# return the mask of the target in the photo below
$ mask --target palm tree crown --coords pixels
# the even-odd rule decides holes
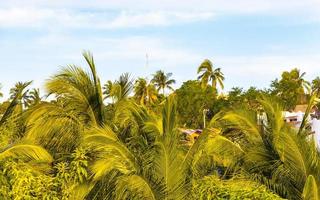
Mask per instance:
[[[135,83],[134,88],[134,97],[143,105],[147,103],[150,104],[152,104],[157,100],[158,94],[154,84],[152,83],[148,83],[148,81],[146,79],[142,78],[138,78]]]
[[[201,84],[203,88],[207,87],[208,83],[211,82],[213,88],[216,89],[217,89],[218,83],[222,90],[223,88],[224,90],[224,86],[223,82],[225,78],[224,79],[224,74],[221,72],[221,68],[218,68],[214,69],[213,66],[212,62],[210,60],[206,59],[207,60],[204,60],[198,68],[198,74],[202,73],[198,78],[201,82]]]
[[[153,75],[153,79],[150,81],[154,84],[158,91],[162,90],[164,96],[165,92],[166,87],[167,88],[171,90],[173,90],[172,86],[170,86],[176,82],[174,79],[170,79],[170,78],[172,75],[172,73],[169,73],[165,74],[164,71],[160,70]]]
[[[58,97],[62,97],[65,103],[71,108],[87,118],[88,117],[90,122],[103,126],[105,121],[103,100],[101,83],[96,71],[95,63],[92,54],[89,52],[83,52],[83,55],[88,64],[90,69],[90,74],[78,66],[72,65],[65,67],[57,74],[47,81],[46,88],[49,94],[54,94]]]
[[[133,81],[131,78],[129,73],[124,73],[118,78],[120,79],[113,82],[109,80],[103,87],[104,91],[103,94],[105,95],[105,99],[112,98],[114,103],[128,98],[131,93],[133,89]]]

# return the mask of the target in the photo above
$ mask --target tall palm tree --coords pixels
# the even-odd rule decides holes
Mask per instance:
[[[34,143],[42,145],[51,152],[68,153],[73,152],[79,145],[85,128],[95,126],[99,126],[103,127],[105,123],[105,113],[103,101],[102,90],[99,78],[97,74],[95,64],[92,55],[88,52],[84,52],[83,55],[89,66],[90,70],[89,72],[81,68],[74,65],[68,65],[67,67],[63,67],[60,72],[50,78],[46,83],[46,89],[50,95],[55,95],[58,100],[51,102],[44,102],[32,108],[30,116],[28,116],[27,122],[28,132],[26,137]]]
[[[224,89],[224,85],[223,82],[225,78],[224,79],[224,75],[221,71],[221,68],[217,68],[215,70],[211,61],[207,59],[205,59],[198,68],[197,74],[203,73],[197,78],[199,79],[203,88],[206,88],[209,82],[211,82],[212,87],[215,89],[217,89],[217,85],[218,85],[222,88],[220,89]]]
[[[83,55],[90,69],[90,72],[87,72],[81,68],[74,65],[69,65],[65,67],[58,73],[49,79],[46,84],[46,88],[49,94],[53,94],[57,96],[62,98],[64,102],[70,106],[82,115],[86,115],[86,116],[91,122],[100,126],[103,126],[105,121],[103,100],[101,83],[97,73],[95,63],[92,54],[89,52],[84,51]]]
[[[165,89],[167,88],[171,90],[173,90],[172,86],[170,85],[175,84],[176,81],[174,79],[170,79],[172,75],[172,73],[169,73],[165,74],[164,71],[160,70],[153,74],[153,77],[151,81],[154,84],[158,91],[158,93],[161,89],[164,96],[165,94]]]
[[[158,96],[157,96],[158,94],[156,89],[153,83],[148,83],[148,81],[146,79],[142,78],[138,78],[135,83],[134,88],[134,97],[137,99],[139,103],[143,105],[148,104],[152,104],[157,100]]]

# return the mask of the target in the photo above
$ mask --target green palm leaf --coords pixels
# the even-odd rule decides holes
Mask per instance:
[[[1,152],[0,153],[0,160],[11,157],[16,158],[23,159],[26,161],[40,161],[44,162],[51,163],[53,160],[52,156],[43,148],[39,146],[30,144],[17,144],[13,146],[8,148]]]
[[[319,198],[318,191],[318,187],[314,177],[311,175],[310,174],[305,184],[303,192],[303,196],[302,194],[304,200],[318,200]]]

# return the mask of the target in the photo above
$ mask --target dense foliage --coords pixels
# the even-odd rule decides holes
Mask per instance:
[[[203,126],[203,110],[205,109],[212,108],[216,98],[216,92],[211,86],[207,86],[207,87],[203,89],[200,84],[196,81],[188,81],[183,83],[181,87],[176,90],[176,95],[178,103],[177,104],[177,109],[180,122],[183,126],[193,128],[198,128]],[[208,118],[210,119],[210,115]]]
[[[190,80],[174,91],[172,74],[157,70],[150,81],[140,77],[134,81],[128,73],[122,74],[119,79],[101,84],[92,55],[84,51],[84,57],[88,65],[88,70],[74,65],[64,67],[45,82],[47,96],[41,97],[39,89],[30,89],[31,82],[17,83],[10,93],[10,98],[2,103],[0,110],[0,199],[76,199],[120,199],[253,199],[319,199],[318,190],[320,186],[320,156],[305,119],[298,130],[285,123],[282,117],[283,103],[291,108],[298,103],[296,95],[304,95],[309,109],[316,104],[319,93],[319,79],[314,79],[308,96],[302,88],[305,82],[303,75],[296,68],[291,72],[284,72],[280,81],[273,81],[271,89],[261,90],[253,87],[246,90],[234,88],[226,95],[217,90],[218,85],[222,90],[224,77],[220,68],[215,68],[210,60],[206,60],[198,67],[199,80]],[[204,128],[202,133],[195,141],[185,141],[180,128]],[[288,99],[280,100],[285,91],[289,93]]]

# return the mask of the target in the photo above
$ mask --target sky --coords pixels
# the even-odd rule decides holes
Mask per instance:
[[[33,87],[39,87],[43,89],[44,82],[62,67],[71,64],[87,67],[81,55],[83,50],[90,50],[94,56],[98,72],[103,82],[117,79],[123,72],[130,72],[133,78],[142,77],[151,78],[151,74],[160,69],[173,73],[173,78],[177,80],[176,88],[180,86],[184,81],[197,78],[196,69],[206,57],[212,61],[215,67],[220,67],[225,75],[225,92],[234,87],[242,87],[246,89],[250,86],[261,88],[269,87],[271,80],[280,77],[282,71],[291,69],[296,67],[307,73],[306,78],[310,80],[320,75],[320,0],[201,0],[185,0],[181,1],[163,0],[58,0],[31,0],[27,1],[9,0],[0,0],[0,81],[3,86],[2,91],[6,94],[15,82],[34,80]]]

